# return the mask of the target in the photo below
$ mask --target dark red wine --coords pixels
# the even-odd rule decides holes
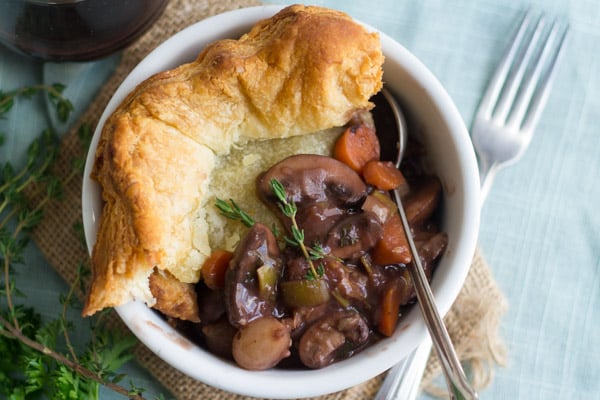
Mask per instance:
[[[131,43],[149,28],[163,12],[168,0],[58,0],[50,1],[28,0],[1,0],[0,5],[0,41],[11,48],[39,59],[58,61],[82,61],[96,59],[118,51]]]

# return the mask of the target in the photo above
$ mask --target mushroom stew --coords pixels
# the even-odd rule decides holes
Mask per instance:
[[[285,158],[256,178],[257,195],[272,211],[281,223],[281,230],[254,220],[233,202],[219,201],[222,214],[249,226],[234,252],[218,251],[219,257],[211,257],[203,267],[208,271],[196,286],[200,323],[188,323],[185,329],[191,337],[219,356],[234,360],[240,367],[251,370],[262,370],[277,366],[284,368],[320,368],[352,356],[379,339],[392,335],[405,308],[416,301],[407,265],[412,259],[396,206],[388,192],[393,188],[400,188],[414,239],[429,280],[449,238],[438,226],[442,189],[438,179],[424,171],[424,148],[416,142],[410,142],[400,170],[380,159],[379,142],[374,128],[354,120],[336,141],[333,156],[299,154]]]

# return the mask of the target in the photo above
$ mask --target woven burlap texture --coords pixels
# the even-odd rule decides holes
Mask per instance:
[[[505,299],[494,281],[488,266],[478,252],[475,256],[473,264],[463,289],[445,320],[449,331],[461,359],[468,363],[474,385],[481,390],[492,378],[494,365],[503,361],[504,349],[498,338],[499,321],[506,308]],[[117,68],[73,129],[63,137],[60,155],[56,165],[56,173],[65,178],[72,170],[71,160],[81,157],[84,151],[77,136],[77,128],[84,123],[96,125],[102,112],[112,95],[126,76],[148,53],[173,34],[190,25],[207,17],[231,10],[260,4],[251,0],[171,0],[164,14],[149,31],[125,51]],[[33,237],[49,262],[68,283],[75,280],[77,265],[88,257],[78,234],[73,226],[81,221],[81,180],[75,179],[64,187],[64,197],[47,205],[45,218],[33,233]],[[238,400],[246,397],[222,391],[193,380],[165,363],[140,343],[135,350],[136,360],[145,368],[179,400],[202,399]],[[344,391],[319,397],[324,400],[358,400],[373,398],[384,376],[380,376]],[[437,392],[432,380],[441,373],[438,359],[432,355],[427,366],[423,382],[426,390]],[[125,329],[113,312],[114,323]]]

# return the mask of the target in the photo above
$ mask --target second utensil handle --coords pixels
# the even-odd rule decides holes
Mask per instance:
[[[451,398],[462,399],[478,399],[478,395],[472,388],[467,380],[448,333],[435,304],[435,300],[423,269],[410,229],[398,190],[394,190],[394,195],[403,226],[411,252],[413,256],[413,262],[408,264],[408,267],[417,297],[417,301],[421,310],[432,340],[435,349],[437,353],[448,385]]]

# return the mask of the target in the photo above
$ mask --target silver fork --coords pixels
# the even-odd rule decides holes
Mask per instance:
[[[546,17],[541,15],[535,24],[533,13],[530,9],[525,15],[510,45],[499,64],[484,94],[475,117],[471,130],[472,141],[479,159],[482,205],[489,192],[493,180],[497,171],[518,161],[528,147],[548,98],[567,35],[568,27],[554,21],[549,29],[545,29]],[[374,400],[408,400],[415,399],[419,393],[418,389],[432,345],[431,341],[428,337],[419,347],[404,360],[390,370]],[[457,397],[450,392],[451,400]]]
[[[530,10],[525,16],[521,25],[516,33],[512,44],[507,50],[492,78],[479,106],[471,131],[472,141],[478,156],[482,191],[482,202],[485,200],[497,171],[518,161],[527,149],[548,98],[567,34],[568,28],[555,20],[549,30],[545,29],[546,17],[542,14],[533,28],[533,14]]]

